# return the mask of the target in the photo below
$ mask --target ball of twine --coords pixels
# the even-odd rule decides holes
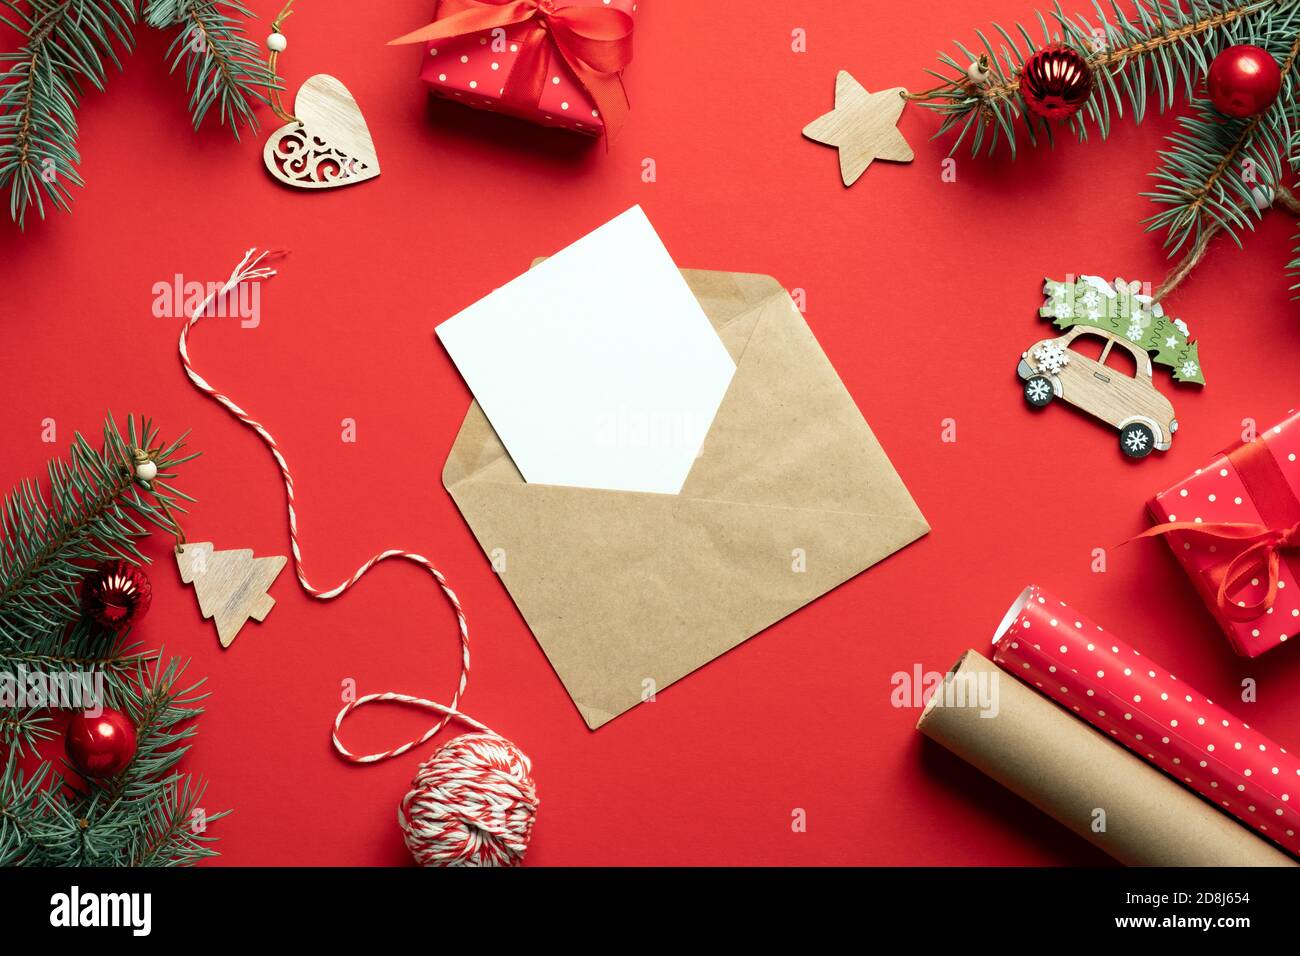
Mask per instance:
[[[530,842],[538,801],[529,758],[510,741],[491,733],[470,733],[459,736],[440,747],[418,769],[410,790],[399,805],[398,818],[408,849],[421,866],[515,866],[521,862]]]

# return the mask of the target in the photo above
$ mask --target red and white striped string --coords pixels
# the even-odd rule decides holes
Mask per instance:
[[[315,587],[306,575],[299,546],[293,477],[275,436],[228,397],[214,388],[194,370],[188,351],[188,333],[213,304],[245,282],[272,278],[277,272],[264,264],[277,254],[249,249],[224,284],[213,292],[190,314],[180,334],[179,352],[184,370],[191,382],[259,436],[277,462],[285,488],[293,560],[299,583],[310,596],[322,601],[332,600],[352,588],[375,564],[395,558],[412,562],[430,572],[456,613],[462,653],[459,681],[449,705],[408,695],[389,692],[365,695],[345,705],[335,717],[331,739],[338,753],[353,763],[371,763],[397,756],[429,741],[453,718],[478,732],[463,734],[442,745],[421,764],[410,789],[397,809],[406,844],[419,864],[430,866],[511,866],[521,862],[530,840],[538,803],[529,758],[512,743],[456,708],[466,686],[470,664],[467,621],[459,600],[440,570],[424,555],[391,548],[371,557],[348,579],[328,590]],[[441,719],[421,736],[388,751],[359,755],[349,750],[340,739],[341,724],[360,705],[383,701],[411,705],[438,713]]]
[[[377,554],[364,563],[346,580],[332,588],[322,589],[312,584],[305,571],[299,541],[293,475],[277,441],[269,431],[232,400],[212,386],[194,369],[188,350],[188,333],[214,304],[246,282],[264,280],[275,275],[277,271],[264,264],[282,253],[249,249],[221,288],[214,290],[189,316],[180,333],[179,352],[186,375],[197,388],[227,409],[231,414],[257,434],[270,451],[278,466],[285,486],[292,554],[297,577],[303,589],[316,600],[329,601],[349,590],[375,565],[386,560],[399,559],[412,562],[427,570],[437,582],[456,614],[461,644],[461,667],[457,687],[448,706],[406,695],[391,693],[367,694],[344,706],[335,719],[332,737],[335,748],[347,761],[369,763],[397,756],[431,740],[454,716],[486,733],[487,728],[456,710],[467,683],[470,661],[467,620],[460,602],[441,571],[424,555],[394,548]],[[344,745],[338,733],[343,721],[356,708],[375,701],[391,701],[423,707],[441,714],[441,718],[424,734],[393,749],[364,755],[355,754]]]

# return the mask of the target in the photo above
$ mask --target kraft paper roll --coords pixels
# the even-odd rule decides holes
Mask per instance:
[[[994,663],[1081,718],[1146,761],[1293,854],[1300,854],[1300,758],[1204,695],[1064,601],[1035,586],[1029,586],[1010,609],[994,639]]]
[[[1295,861],[1057,705],[1010,676],[973,649],[963,655],[933,694],[917,725],[919,730],[1123,863],[1135,866],[1295,866]],[[984,717],[975,690],[981,681],[997,695],[995,716]],[[1104,811],[1104,832],[1093,831],[1099,811]]]

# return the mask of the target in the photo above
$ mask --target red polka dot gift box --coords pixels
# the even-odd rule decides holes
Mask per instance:
[[[1033,585],[1026,589],[1008,612],[994,638],[993,660],[1007,673],[1023,681],[1257,832],[1294,854],[1300,854],[1300,759],[1093,621],[1076,608]]]
[[[431,23],[389,42],[393,44],[423,43],[425,53],[419,77],[437,94],[475,108],[501,112],[534,122],[591,135],[616,135],[629,106],[622,82],[622,71],[632,59],[632,34],[639,0],[440,0]]]
[[[1251,433],[1189,477],[1150,500],[1148,510],[1156,526],[1144,536],[1164,536],[1238,654],[1253,658],[1300,635],[1300,460],[1300,415],[1293,411],[1287,420],[1256,435]]]

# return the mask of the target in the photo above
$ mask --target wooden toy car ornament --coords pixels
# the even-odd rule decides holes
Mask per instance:
[[[1113,285],[1092,275],[1063,281],[1045,280],[1044,291],[1047,298],[1039,314],[1067,333],[1039,341],[1024,352],[1017,366],[1027,403],[1040,409],[1057,397],[1118,429],[1122,453],[1133,458],[1144,458],[1154,450],[1167,451],[1178,426],[1171,403],[1152,383],[1153,360],[1172,369],[1176,380],[1204,385],[1196,343],[1190,341],[1186,324],[1166,317],[1161,306],[1141,291],[1141,284],[1117,279]],[[1094,358],[1080,350],[1087,341],[1101,345],[1100,358]]]

